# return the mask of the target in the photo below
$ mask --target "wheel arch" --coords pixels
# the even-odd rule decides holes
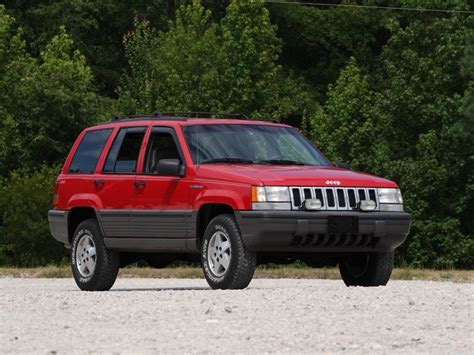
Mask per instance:
[[[100,229],[100,225],[96,210],[91,207],[82,206],[78,206],[73,208],[69,211],[68,218],[68,238],[69,244],[72,244],[72,240],[75,231],[78,226],[82,222],[87,219],[96,219],[99,224]]]
[[[210,221],[214,218],[219,215],[225,214],[229,214],[234,215],[234,210],[232,206],[228,204],[224,203],[206,203],[202,204],[197,212],[196,219],[196,243],[199,251],[203,239],[204,233]]]

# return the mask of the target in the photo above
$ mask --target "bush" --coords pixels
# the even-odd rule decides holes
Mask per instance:
[[[0,265],[6,265],[28,267],[62,262],[67,254],[65,248],[51,237],[48,226],[47,213],[52,207],[52,197],[58,168],[43,167],[32,173],[22,171],[13,173],[0,184]]]

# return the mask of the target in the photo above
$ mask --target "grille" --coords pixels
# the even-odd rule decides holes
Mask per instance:
[[[376,202],[376,210],[379,210],[379,205],[377,189],[375,188],[361,188],[323,187],[290,187],[292,209],[301,209],[303,202],[307,199],[319,199],[322,203],[322,210],[352,210],[356,208],[358,203],[362,200],[372,200]]]
[[[347,234],[344,233],[340,234],[309,234],[305,237],[301,236],[294,236],[289,246],[296,247],[372,247],[376,247],[380,239],[372,234]]]

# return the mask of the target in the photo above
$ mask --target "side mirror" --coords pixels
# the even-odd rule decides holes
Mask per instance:
[[[349,164],[345,162],[337,162],[333,164],[335,165],[335,166],[343,169],[347,169],[350,170],[351,168]]]
[[[184,165],[182,165],[179,159],[160,159],[157,164],[155,171],[158,175],[165,176],[183,176],[185,175],[184,170]]]

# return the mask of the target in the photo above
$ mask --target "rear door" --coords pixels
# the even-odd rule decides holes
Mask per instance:
[[[111,137],[113,130],[111,127],[104,129],[95,129],[84,132],[78,139],[72,150],[73,154],[66,163],[66,166],[57,182],[57,189],[56,193],[60,196],[58,205],[59,209],[66,209],[78,206],[90,206],[95,207],[95,204],[89,200],[91,195],[95,192],[96,167],[102,154],[104,148]]]
[[[111,146],[104,163],[101,174],[95,179],[94,184],[96,193],[100,198],[104,207],[99,211],[99,215],[104,233],[107,238],[129,237],[131,235],[130,224],[130,212],[133,205],[132,201],[135,187],[135,178],[139,155],[147,127],[145,126],[137,127],[124,127],[119,129]]]
[[[187,221],[191,214],[188,204],[188,180],[184,177],[162,175],[156,169],[158,162],[162,159],[178,159],[182,165],[183,172],[185,170],[184,159],[180,145],[173,128],[169,127],[153,127],[147,142],[142,172],[137,174],[132,215],[133,236],[139,238],[158,238],[164,241],[163,246],[169,245],[171,249],[185,248],[186,229]]]

